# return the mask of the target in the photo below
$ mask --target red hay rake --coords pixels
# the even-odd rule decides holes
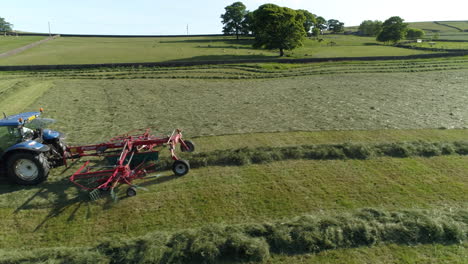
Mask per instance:
[[[189,163],[178,158],[175,153],[176,146],[180,143],[180,148],[182,152],[194,152],[194,146],[192,142],[183,140],[181,130],[177,129],[169,136],[165,137],[157,137],[150,134],[150,130],[146,129],[138,134],[130,135],[130,133],[136,133],[137,131],[132,132],[112,138],[108,142],[94,145],[67,147],[67,152],[70,154],[68,158],[74,159],[84,157],[104,157],[110,166],[91,166],[91,161],[89,160],[74,173],[70,178],[72,182],[84,190],[90,191],[90,196],[92,200],[98,199],[101,191],[110,191],[112,196],[116,198],[114,191],[115,187],[120,184],[128,184],[127,196],[136,196],[136,188],[143,188],[131,183],[134,179],[150,178],[147,175],[156,171],[156,165],[154,162],[159,159],[159,152],[156,148],[163,146],[168,146],[173,160],[172,170],[176,176],[181,176],[187,174],[190,168]]]

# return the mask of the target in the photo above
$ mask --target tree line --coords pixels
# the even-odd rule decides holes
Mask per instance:
[[[306,36],[319,36],[324,30],[328,30],[334,33],[344,32],[344,23],[336,19],[327,20],[306,10],[296,10],[271,4],[266,4],[262,5],[256,10],[252,12],[248,11],[242,2],[237,2],[225,7],[225,13],[221,15],[223,25],[223,33],[227,35],[235,35],[238,40],[240,35],[251,36],[256,37],[253,45],[255,48],[278,49],[282,57],[285,50],[291,50],[301,46]]]
[[[13,25],[5,20],[4,18],[0,17],[0,32],[3,33],[11,32],[12,30]]]
[[[413,28],[408,28],[408,24],[404,23],[403,19],[397,16],[393,16],[385,21],[384,22],[376,20],[374,21],[370,20],[366,20],[361,23],[358,30],[360,35],[367,36],[375,36],[379,42],[391,42],[396,43],[404,38],[413,40],[423,38],[425,34],[424,30]]]
[[[257,10],[250,12],[242,2],[237,2],[225,7],[225,13],[221,15],[223,25],[223,33],[226,35],[235,35],[238,40],[241,35],[254,37],[254,48],[278,49],[281,57],[285,50],[291,50],[303,45],[303,42],[307,36],[313,36],[318,37],[325,29],[332,33],[339,33],[344,32],[344,23],[336,19],[331,19],[327,20],[306,10],[294,10],[286,7],[282,7],[272,4],[266,4],[259,6]],[[409,39],[416,39],[421,38],[425,35],[424,30],[409,28],[402,18],[394,16],[383,22],[368,20],[363,21],[359,27],[359,34],[365,36],[375,36],[378,41],[387,43],[390,42],[396,43],[404,38]]]

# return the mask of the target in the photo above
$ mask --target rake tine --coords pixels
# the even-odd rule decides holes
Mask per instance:
[[[132,183],[131,187],[132,187],[146,191],[148,191],[148,189],[147,188],[136,185],[133,185]]]
[[[118,196],[115,194],[114,189],[113,187],[110,192],[110,195],[114,202],[118,202]]]
[[[93,201],[99,200],[101,198],[101,194],[99,189],[96,189],[90,192],[89,193],[90,200]]]
[[[158,178],[164,175],[160,174],[159,174],[154,176],[145,177],[145,179],[151,179]]]

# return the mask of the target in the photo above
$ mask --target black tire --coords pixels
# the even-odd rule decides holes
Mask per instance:
[[[136,196],[137,192],[136,188],[134,187],[129,187],[126,192],[127,196],[130,197]]]
[[[177,160],[173,163],[172,168],[172,169],[175,175],[178,176],[182,176],[188,173],[190,169],[190,166],[188,162],[184,160]]]
[[[187,150],[181,143],[180,148],[181,152],[194,152],[195,148],[195,146],[193,142],[188,140],[184,140],[184,142],[188,148]]]
[[[49,172],[49,164],[44,154],[43,153],[27,152],[18,152],[13,154],[8,158],[6,163],[7,171],[7,175],[10,181],[22,185],[36,185],[46,180],[48,176]]]

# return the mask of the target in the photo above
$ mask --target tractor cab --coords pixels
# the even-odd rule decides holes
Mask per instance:
[[[37,112],[30,112],[9,116],[4,118],[0,120],[0,153],[6,152],[7,150],[24,141],[31,140],[34,138],[34,131],[24,126],[25,122],[35,119],[41,113]]]
[[[42,112],[28,112],[7,116],[4,113],[4,118],[0,120],[0,166],[1,172],[5,173],[14,182],[27,185],[36,184],[46,179],[49,168],[63,165],[65,146],[62,141],[63,135],[59,132],[43,128],[54,120],[38,118]]]
[[[24,113],[13,115],[0,119],[0,154],[16,147],[14,146],[23,142],[27,142],[29,146],[33,146],[36,144],[30,141],[35,141],[38,143],[42,143],[45,141],[49,141],[61,138],[64,136],[59,132],[44,128],[48,125],[55,122],[53,119],[39,118],[41,112],[28,112]]]

